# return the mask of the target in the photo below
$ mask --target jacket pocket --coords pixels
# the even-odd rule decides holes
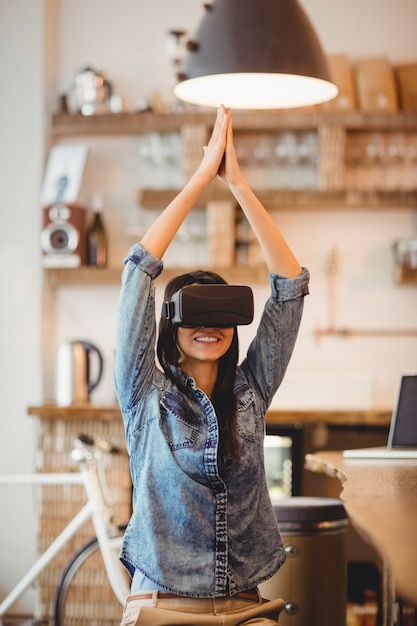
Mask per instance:
[[[256,410],[253,391],[249,387],[246,382],[242,382],[236,389],[238,399],[237,408],[237,426],[238,434],[244,439],[251,442],[256,441],[257,423],[256,414]]]
[[[189,404],[178,394],[167,392],[161,397],[161,427],[165,438],[171,450],[178,450],[186,448],[192,448],[196,443],[198,432],[198,418],[193,412]]]

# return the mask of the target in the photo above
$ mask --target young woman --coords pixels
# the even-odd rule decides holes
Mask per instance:
[[[123,614],[122,626],[214,625],[276,624],[284,604],[282,600],[264,601],[256,587],[278,570],[286,559],[267,489],[263,461],[263,447],[266,411],[284,375],[293,350],[301,318],[304,297],[308,292],[308,270],[302,269],[272,219],[251,190],[239,168],[233,143],[231,111],[222,106],[219,110],[210,141],[204,151],[201,163],[185,187],[152,225],[139,244],[132,247],[125,261],[119,309],[115,377],[118,399],[124,421],[133,485],[133,511],[120,555],[132,577],[132,589]],[[161,369],[155,359],[156,338],[154,280],[163,269],[162,258],[174,235],[208,183],[217,176],[228,186],[257,236],[270,273],[271,291],[257,333],[239,366],[236,327],[176,326],[166,318],[160,319],[157,352]],[[165,301],[185,285],[225,282],[219,275],[198,270],[182,275],[166,286]]]

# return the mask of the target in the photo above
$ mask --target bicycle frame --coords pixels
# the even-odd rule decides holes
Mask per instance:
[[[92,521],[110,584],[119,602],[124,605],[129,592],[116,556],[110,546],[109,540],[115,527],[111,520],[112,513],[105,501],[94,457],[88,450],[84,448],[83,452],[79,451],[77,460],[80,468],[80,473],[20,474],[22,475],[0,475],[0,485],[59,485],[80,484],[84,486],[87,497],[87,502],[39,557],[34,564],[0,604],[0,618],[5,615],[7,610],[14,604],[50,562],[83,525],[88,519]]]

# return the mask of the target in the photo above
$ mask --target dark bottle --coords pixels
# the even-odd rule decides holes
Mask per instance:
[[[102,203],[100,194],[95,194],[93,198],[92,205],[93,217],[92,222],[87,232],[87,265],[92,266],[102,268],[107,266],[107,235],[102,216]]]

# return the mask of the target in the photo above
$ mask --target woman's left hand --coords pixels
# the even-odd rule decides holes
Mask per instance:
[[[229,115],[229,119],[226,136],[226,147],[218,172],[218,177],[227,185],[233,185],[243,178],[238,161],[234,144],[233,137],[232,118],[230,113],[230,109],[226,109]]]

